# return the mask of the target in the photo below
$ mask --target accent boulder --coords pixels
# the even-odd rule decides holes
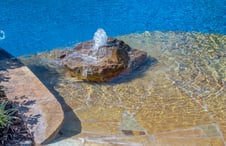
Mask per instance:
[[[74,49],[70,50],[66,50],[60,57],[62,63],[71,74],[73,77],[77,77],[80,79],[90,81],[98,82],[102,82],[107,81],[115,77],[124,72],[129,72],[135,69],[145,62],[147,57],[147,53],[141,50],[133,49],[128,45],[123,42],[123,41],[111,38],[108,38],[106,45],[99,47],[98,51],[94,53],[92,48],[94,47],[94,41],[89,41],[78,44]]]

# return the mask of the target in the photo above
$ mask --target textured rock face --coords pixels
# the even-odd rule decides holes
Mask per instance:
[[[98,51],[94,53],[92,49],[94,45],[94,41],[89,41],[81,43],[72,50],[68,50],[63,53],[60,57],[64,66],[70,71],[71,75],[77,77],[81,79],[90,81],[101,82],[106,81],[120,74],[125,71],[130,71],[140,65],[146,60],[147,56],[146,52],[135,49],[133,49],[122,41],[115,39],[108,39],[107,44],[100,47]]]
[[[64,114],[60,104],[55,97],[41,81],[33,74],[29,68],[24,65],[17,59],[2,49],[0,47],[0,96],[6,96],[11,101],[18,102],[19,107],[16,107],[22,115],[23,113],[23,119],[26,123],[28,128],[34,136],[34,140],[36,145],[41,145],[42,143],[46,143],[53,139],[56,135],[61,127],[64,118]],[[5,93],[1,93],[1,87],[5,87],[4,88]],[[28,144],[21,144],[24,145],[30,145]]]

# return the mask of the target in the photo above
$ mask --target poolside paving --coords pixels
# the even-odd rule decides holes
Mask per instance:
[[[152,32],[146,32],[141,34],[134,34],[118,37],[134,48],[141,49],[147,51],[150,56],[150,60],[135,72],[131,75],[123,76],[112,82],[108,83],[94,83],[86,82],[70,77],[62,68],[56,58],[62,50],[54,50],[50,52],[42,53],[21,59],[43,82],[63,99],[62,105],[65,113],[65,121],[56,139],[51,142],[48,146],[56,146],[65,145],[72,146],[76,145],[93,146],[118,145],[131,145],[138,146],[142,145],[155,146],[163,146],[167,145],[178,146],[203,146],[210,145],[222,146],[226,145],[226,96],[225,85],[226,81],[225,48],[226,37],[222,35],[200,34],[196,33]],[[158,61],[154,63],[152,58],[154,58]]]
[[[8,99],[19,103],[19,112],[23,114],[23,118],[27,123],[29,129],[33,132],[34,136],[35,143],[38,145],[42,143],[47,142],[54,138],[62,124],[64,116],[61,106],[57,100],[53,95],[31,71],[17,59],[12,56],[8,53],[2,49],[0,49],[0,83],[4,88],[4,90]]]

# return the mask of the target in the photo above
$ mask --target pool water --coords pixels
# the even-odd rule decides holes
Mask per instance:
[[[31,54],[53,49],[53,48],[69,46],[82,41],[92,39],[93,35],[97,28],[101,27],[106,31],[109,36],[116,36],[147,31],[177,31],[190,32],[192,31],[206,33],[211,33],[226,34],[226,16],[225,12],[226,0],[185,0],[181,1],[177,0],[145,0],[141,1],[133,0],[127,2],[123,0],[76,0],[65,0],[36,0],[32,1],[16,0],[10,0],[0,2],[0,30],[4,31],[5,35],[5,39],[0,39],[0,47],[5,49],[16,56],[27,54]],[[2,33],[0,33],[0,38],[3,38]]]
[[[124,0],[66,0],[35,0],[31,2],[22,0],[0,1],[0,46],[16,56],[35,73],[35,74],[58,99],[64,109],[65,119],[64,123],[52,146],[63,145],[151,145],[226,145],[226,93],[225,89],[226,83],[226,0],[149,0],[124,2]],[[92,39],[97,28],[102,28],[106,31],[108,36],[115,37],[124,41],[133,48],[140,49],[147,52],[150,58],[154,58],[157,62],[147,62],[135,71],[111,82],[101,83],[86,82],[70,77],[63,67],[58,64],[57,59],[65,48],[69,49],[79,42]]]

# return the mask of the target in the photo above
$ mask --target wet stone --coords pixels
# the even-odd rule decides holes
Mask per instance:
[[[49,74],[48,70],[36,72],[42,80],[49,84],[64,99],[65,103],[70,107],[65,110],[71,114],[65,114],[67,117],[60,135],[57,142],[51,144],[51,146],[66,145],[144,145],[157,145],[216,145],[222,146],[226,144],[226,110],[225,85],[226,81],[225,48],[226,37],[222,35],[209,34],[169,32],[146,32],[142,34],[134,34],[118,37],[117,39],[122,40],[133,48],[138,48],[146,52],[151,56],[156,58],[157,62],[146,67],[146,63],[127,76],[123,76],[120,81],[100,83],[90,82],[85,82],[65,75],[65,72],[58,72],[62,66],[52,64],[56,58],[65,52],[64,50],[56,50],[35,55],[29,58],[24,58],[23,61],[29,66],[37,66],[37,62],[43,63],[40,66],[46,66],[57,70],[51,74],[51,78],[45,75]],[[211,59],[211,54],[222,54],[216,59]],[[82,128],[80,133],[76,132],[77,128],[75,123]],[[215,50],[210,53],[206,50]],[[141,69],[145,67],[145,72]],[[212,41],[216,39],[216,43]],[[73,119],[77,118],[77,122]]]
[[[95,45],[94,41],[89,41],[78,44],[74,49],[65,51],[59,58],[61,59],[62,63],[70,73],[74,77],[78,77],[79,79],[98,82],[106,81],[111,79],[115,77],[124,72],[129,72],[141,65],[145,61],[147,57],[147,53],[141,50],[133,49],[122,41],[120,40],[109,38],[105,46],[100,46],[96,53],[94,50],[94,45]]]

